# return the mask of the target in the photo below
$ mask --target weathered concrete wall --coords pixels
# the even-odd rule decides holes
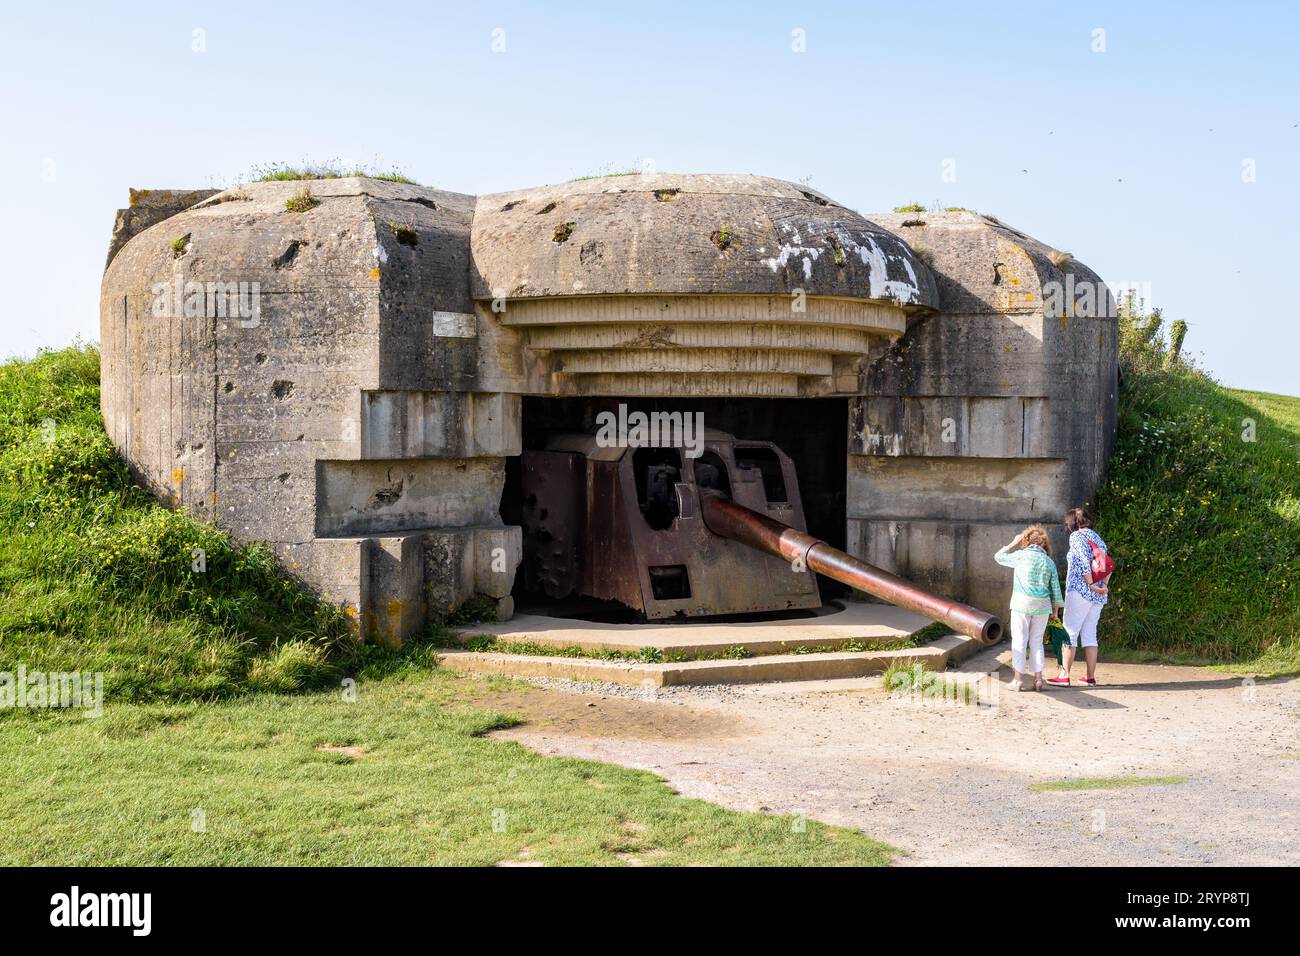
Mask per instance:
[[[1009,574],[992,560],[993,552],[1027,524],[1041,522],[1050,529],[1059,560],[1067,538],[1061,525],[1062,511],[1089,498],[1102,474],[1113,443],[1117,391],[1117,321],[1113,303],[1101,279],[1074,259],[1001,224],[968,211],[877,215],[876,221],[898,232],[929,262],[939,287],[940,311],[916,324],[865,371],[861,397],[851,415],[849,498],[849,547],[867,560],[944,592],[960,595],[984,608],[1005,612],[1010,595]]]
[[[498,512],[505,454],[518,454],[518,395],[477,394],[477,341],[455,324],[475,323],[468,287],[470,197],[392,183],[345,178],[307,184],[318,204],[304,213],[290,212],[285,202],[304,186],[298,183],[262,183],[228,191],[142,231],[113,258],[105,275],[101,301],[104,417],[111,437],[145,483],[162,496],[225,527],[238,539],[271,543],[286,566],[325,596],[346,606],[366,633],[393,641],[476,592],[507,599],[519,556],[518,530],[502,528]],[[236,304],[217,315],[208,283],[245,284],[244,312]],[[496,578],[462,559],[485,541],[501,548]]]
[[[142,219],[119,229],[102,291],[103,411],[111,437],[144,482],[159,494],[246,539],[267,541],[293,573],[355,615],[363,634],[392,643],[478,594],[494,598],[505,615],[521,549],[520,529],[500,520],[506,460],[521,453],[521,396],[586,396],[719,399],[836,397],[852,401],[846,470],[849,549],[937,589],[999,609],[1008,587],[990,553],[1023,522],[1058,519],[1060,508],[1088,496],[1104,464],[1114,423],[1115,320],[1043,315],[1043,286],[1063,275],[1051,249],[980,217],[958,214],[863,218],[815,192],[759,176],[617,176],[483,197],[364,179],[249,184],[190,204],[174,196],[166,217],[128,237]],[[285,202],[308,188],[316,205],[292,212]],[[246,292],[228,303],[210,284]],[[1066,272],[1086,281],[1096,277],[1072,261]]]

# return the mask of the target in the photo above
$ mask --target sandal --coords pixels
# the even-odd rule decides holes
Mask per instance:
[[[1043,678],[1039,677],[1034,680],[1033,690],[1037,692],[1043,690],[1044,683]]]
[[[1008,689],[1013,692],[1019,692],[1023,689],[1021,680],[1013,680],[1007,683]]]

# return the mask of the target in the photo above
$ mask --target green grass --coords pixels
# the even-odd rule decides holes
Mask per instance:
[[[104,672],[107,697],[119,701],[215,699],[249,691],[291,691],[329,683],[344,669],[401,660],[355,644],[349,623],[283,573],[265,547],[233,547],[222,531],[165,507],[135,485],[105,435],[99,412],[99,355],[94,347],[78,346],[0,365],[0,669]],[[194,571],[195,548],[203,550],[206,570]]]
[[[285,207],[287,211],[295,213],[304,213],[318,206],[320,202],[311,192],[309,188],[304,187],[296,192],[295,194],[285,201]]]
[[[1028,789],[1038,792],[1052,792],[1127,788],[1135,787],[1184,784],[1190,779],[1184,776],[1163,776],[1153,777],[1123,776],[1125,777],[1089,778],[1046,782],[1030,784]]]
[[[497,620],[497,602],[486,595],[474,594],[446,617],[446,624],[453,626],[462,626],[476,623],[493,622]]]
[[[908,635],[907,643],[886,646],[899,647],[908,646],[915,647],[930,643],[941,638],[954,634],[952,626],[939,622],[933,622]]]
[[[882,675],[882,686],[891,696],[900,697],[913,696],[924,699],[936,699],[975,706],[979,701],[978,689],[974,684],[956,681],[949,677],[926,669],[923,664],[914,660],[896,659],[891,661]]]
[[[0,716],[0,765],[5,766],[6,786],[0,789],[0,865],[483,865],[523,858],[550,865],[619,865],[627,853],[650,865],[884,865],[892,851],[858,833],[790,817],[730,811],[702,801],[683,799],[650,773],[573,759],[544,757],[512,742],[483,739],[482,733],[512,724],[510,715],[494,712],[483,682],[435,673],[358,682],[355,703],[332,691],[294,696],[254,695],[217,704],[112,704],[98,721],[66,713],[7,712]],[[205,833],[192,829],[200,811]],[[353,754],[321,747],[357,747]]]
[[[573,178],[568,182],[577,182],[608,178],[642,175],[642,170],[635,168],[628,168],[615,171],[609,171],[580,176]]]
[[[926,207],[919,203],[911,203],[893,208],[893,213],[910,213],[914,212],[919,213],[926,211]]]
[[[1127,319],[1124,329],[1125,358],[1117,444],[1104,485],[1096,495],[1097,528],[1119,562],[1110,603],[1101,618],[1103,647],[1178,662],[1195,662],[1264,675],[1300,673],[1300,413],[1300,398],[1229,390],[1195,368],[1137,342],[1150,316]]]
[[[661,650],[653,647],[644,647],[634,651],[604,648],[587,648],[577,645],[552,646],[528,641],[501,640],[489,634],[481,634],[465,637],[451,635],[439,642],[441,646],[458,647],[481,653],[499,653],[528,656],[557,657],[647,663],[659,663],[665,659]]]
[[[433,646],[461,648],[480,653],[499,653],[528,656],[555,657],[642,663],[680,663],[689,661],[745,659],[754,656],[742,645],[730,645],[711,652],[689,653],[645,646],[633,651],[611,648],[584,647],[576,644],[557,646],[528,641],[501,640],[490,634],[466,635],[443,631],[429,636]],[[788,653],[809,652],[792,649]]]
[[[724,646],[714,651],[688,652],[646,646],[633,651],[610,648],[595,648],[578,645],[550,645],[527,641],[501,640],[489,634],[459,635],[443,631],[431,637],[435,646],[462,648],[472,651],[550,657],[557,657],[647,663],[679,663],[697,661],[740,660],[756,656],[742,644]],[[947,626],[939,626],[938,630],[922,629],[901,642],[852,640],[838,643],[813,645],[791,644],[771,653],[801,655],[836,653],[855,653],[913,648],[953,632]]]
[[[254,182],[289,181],[359,177],[415,185],[420,185],[395,168],[383,169],[365,165],[343,166],[336,159],[321,163],[306,163],[296,166],[280,163],[272,163],[253,167],[249,179]]]
[[[953,633],[951,626],[937,622],[933,622],[907,635],[906,639],[895,641],[867,640],[854,640],[833,644],[795,646],[783,653],[802,654],[845,652],[856,653],[909,649],[920,647]]]

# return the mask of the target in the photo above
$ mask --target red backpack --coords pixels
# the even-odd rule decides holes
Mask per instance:
[[[1100,584],[1115,570],[1116,564],[1106,551],[1101,548],[1093,539],[1087,539],[1092,552],[1091,570],[1093,583]]]

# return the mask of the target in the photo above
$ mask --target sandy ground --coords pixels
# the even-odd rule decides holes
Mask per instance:
[[[527,724],[496,734],[546,753],[584,757],[654,771],[681,793],[734,808],[784,812],[856,828],[901,849],[900,864],[1076,864],[1109,865],[1300,864],[1300,680],[1250,683],[1198,667],[1102,664],[1102,687],[1012,693],[998,683],[997,648],[968,660],[952,677],[977,683],[988,703],[979,706],[888,695],[880,678],[658,690],[560,682],[491,698],[494,707],[527,715]],[[1106,790],[1037,792],[1029,784],[1070,778],[1180,776],[1187,782]]]

